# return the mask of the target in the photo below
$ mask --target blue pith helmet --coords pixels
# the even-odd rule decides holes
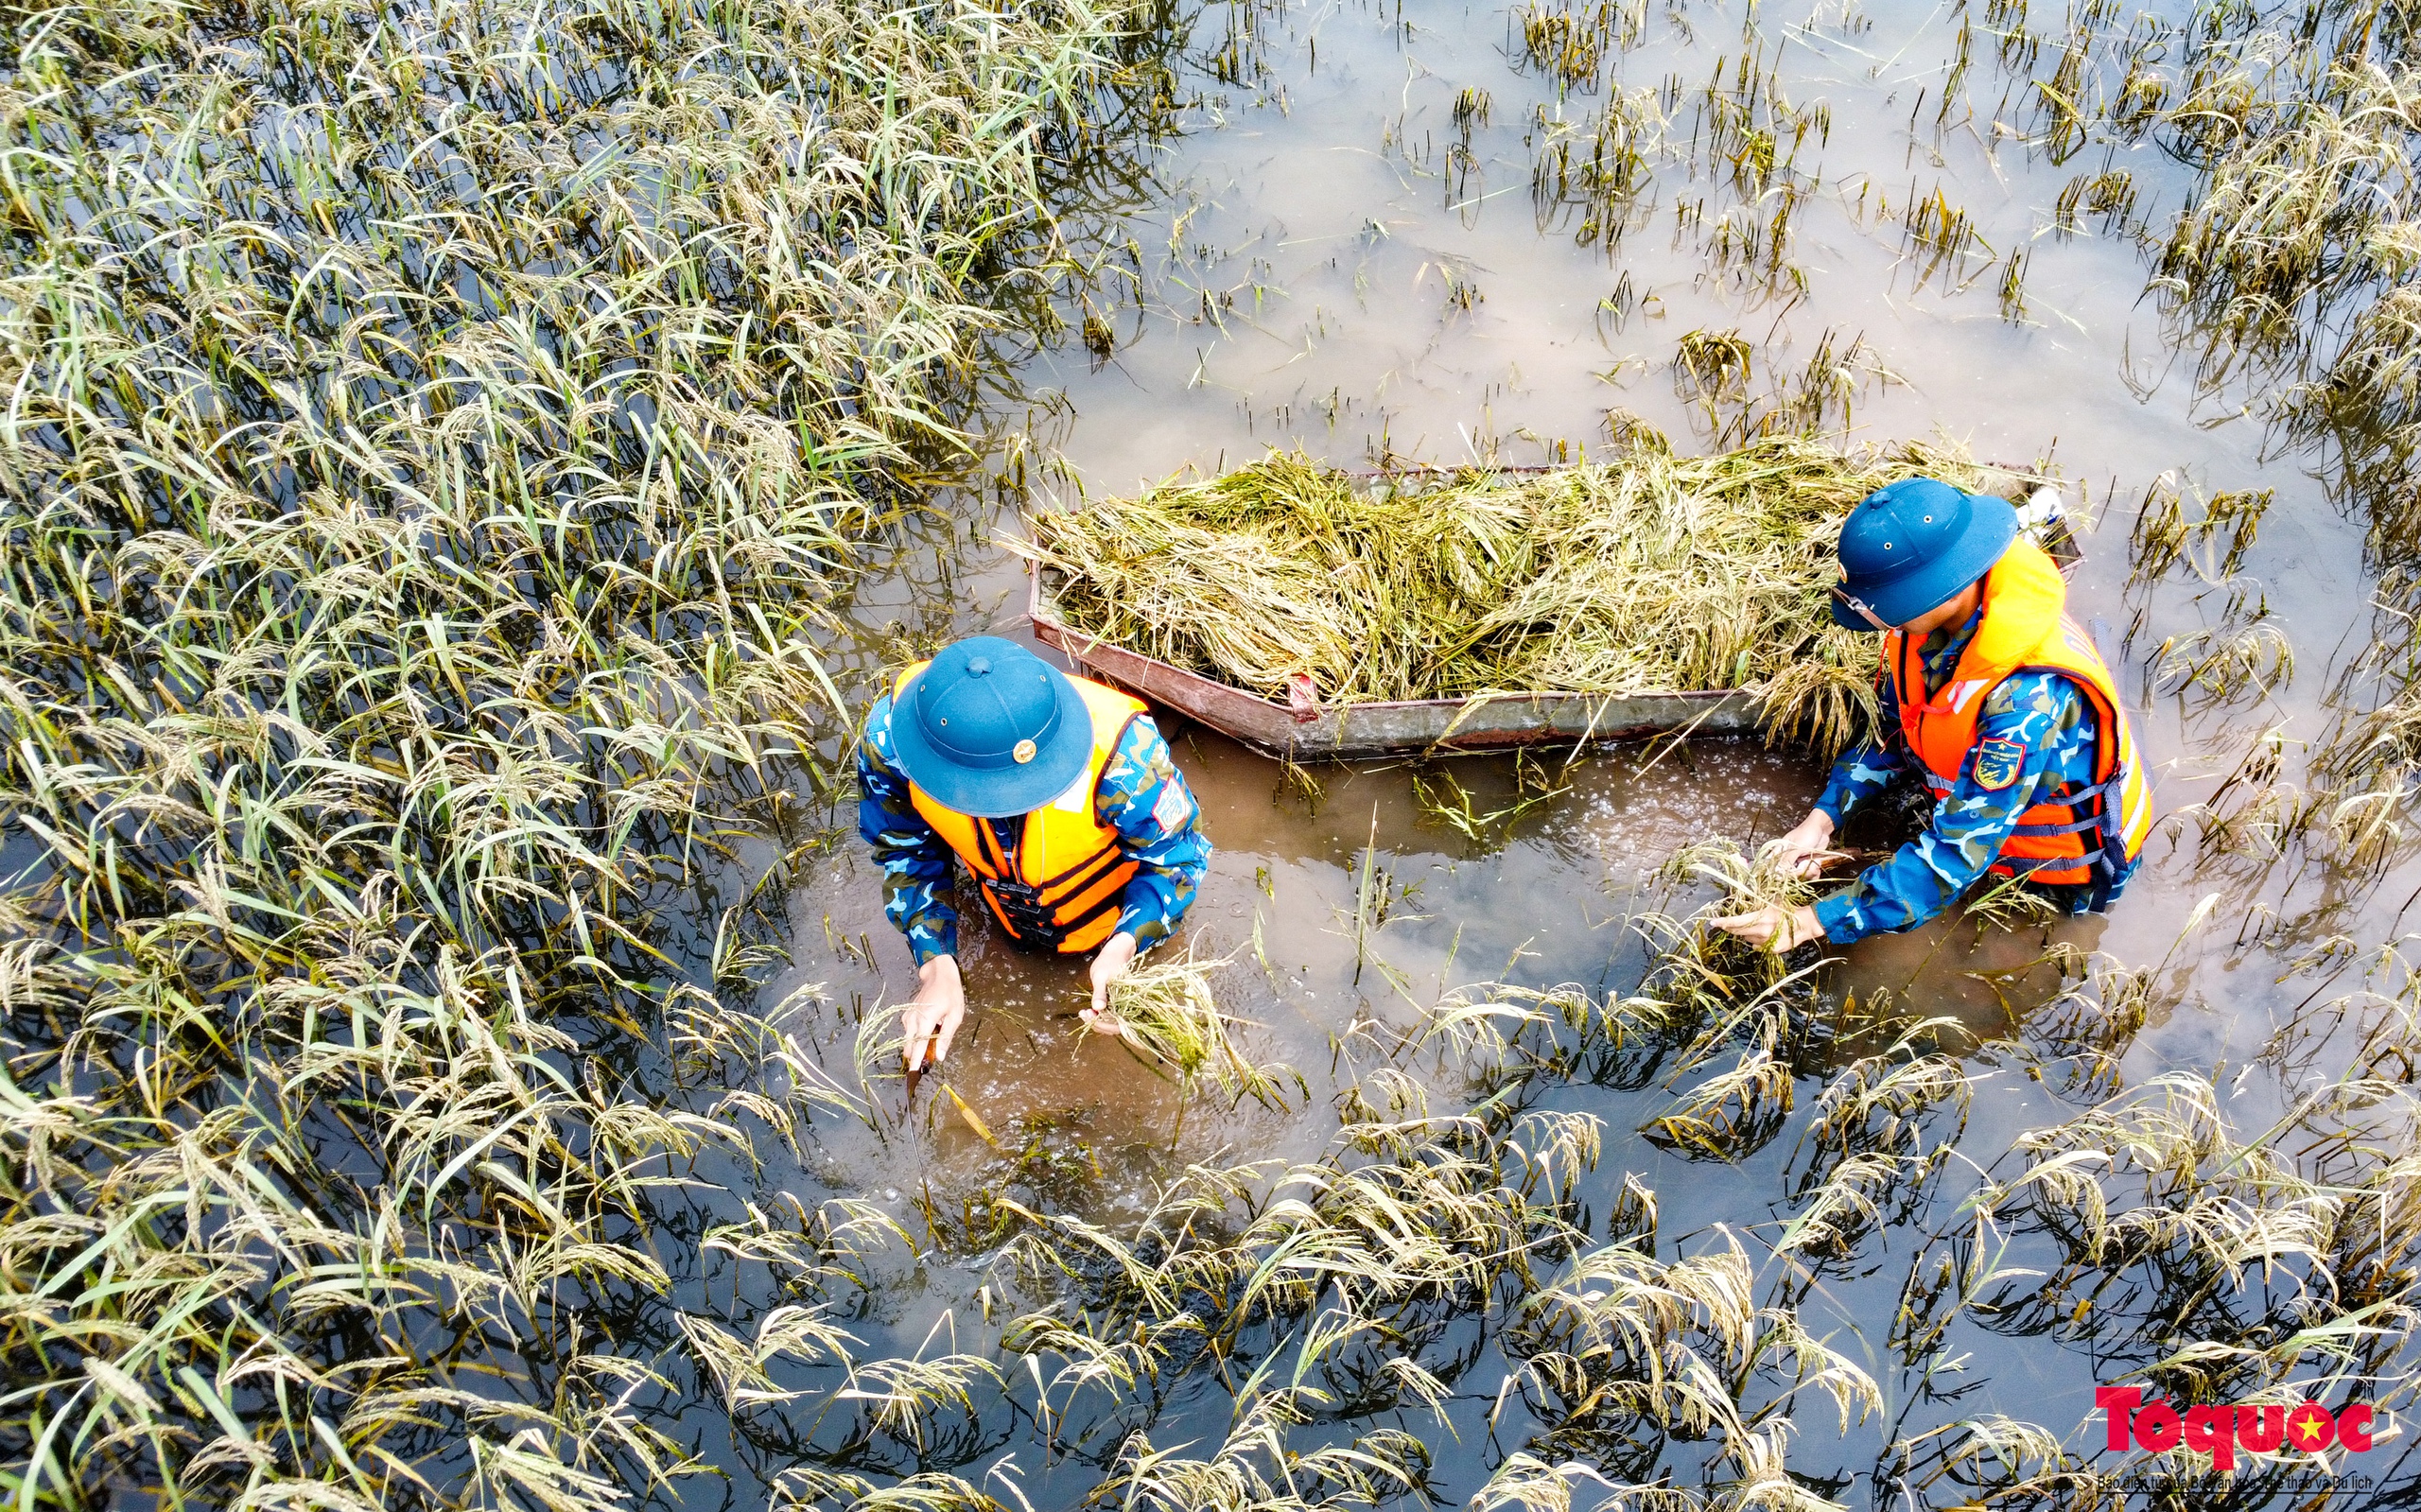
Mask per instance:
[[[1889,484],[1863,498],[1841,527],[1838,554],[1846,577],[1835,589],[1831,609],[1836,622],[1852,629],[1873,630],[1903,626],[1946,602],[1990,571],[2017,535],[2019,525],[2014,507],[1999,497],[1965,493],[1930,478],[1913,478]]]
[[[1020,646],[994,636],[973,636],[946,647],[895,699],[890,727],[893,751],[909,779],[936,801],[958,813],[1001,819],[1025,814],[1051,803],[1073,784],[1089,765],[1092,745],[1091,717],[1073,681]]]

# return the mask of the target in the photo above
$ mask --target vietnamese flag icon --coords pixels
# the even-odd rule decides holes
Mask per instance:
[[[2286,1418],[2287,1438],[2290,1448],[2302,1452],[2315,1452],[2327,1449],[2335,1437],[2335,1422],[2331,1415],[2322,1406],[2308,1400],[2290,1411]]]

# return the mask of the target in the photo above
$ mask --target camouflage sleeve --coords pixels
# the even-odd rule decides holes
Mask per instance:
[[[1906,759],[1890,738],[1900,722],[1896,693],[1890,678],[1884,678],[1878,692],[1878,719],[1866,738],[1838,757],[1825,787],[1815,806],[1838,825],[1855,807],[1882,791],[1904,766]]]
[[[1951,793],[1938,803],[1926,832],[1887,860],[1865,871],[1852,887],[1816,904],[1817,916],[1831,941],[1845,944],[1875,932],[1905,930],[1940,914],[1994,863],[2012,828],[2047,781],[2052,790],[2090,784],[2095,728],[2089,704],[2064,677],[2046,673],[2011,677],[1991,692],[1978,718],[1977,752],[1970,755]]]
[[[1123,847],[1140,865],[1124,889],[1119,930],[1132,934],[1140,950],[1147,950],[1174,932],[1193,901],[1213,848],[1198,827],[1198,808],[1159,730],[1148,716],[1139,716],[1128,724],[1107,767],[1097,793],[1097,813],[1119,835]]]
[[[914,808],[909,797],[909,781],[896,765],[889,739],[890,699],[886,695],[871,709],[857,760],[860,790],[859,830],[884,874],[885,914],[905,938],[918,966],[938,955],[957,952],[957,915],[950,895],[953,860],[947,844]]]

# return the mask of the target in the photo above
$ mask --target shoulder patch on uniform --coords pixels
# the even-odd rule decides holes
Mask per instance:
[[[1987,791],[1996,791],[2009,788],[2019,774],[2026,753],[2025,747],[2015,740],[1998,737],[1983,739],[1977,748],[1973,770],[1976,785]]]
[[[1160,791],[1152,808],[1152,817],[1163,836],[1176,835],[1191,822],[1195,812],[1194,806],[1182,781],[1171,777],[1160,784]]]

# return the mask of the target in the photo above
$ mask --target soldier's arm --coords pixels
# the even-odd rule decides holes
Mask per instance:
[[[859,830],[884,876],[884,914],[905,938],[919,967],[939,955],[956,954],[957,914],[951,897],[952,866],[949,846],[913,807],[907,779],[892,760],[888,734],[890,700],[886,697],[875,704],[858,753]]]
[[[1146,716],[1131,721],[1105,773],[1096,795],[1098,814],[1118,834],[1123,850],[1139,864],[1123,892],[1117,932],[1129,933],[1142,951],[1173,934],[1192,903],[1212,850],[1199,829],[1197,805],[1157,725]]]
[[[1835,943],[1847,943],[1875,932],[1906,930],[1937,916],[1978,879],[1998,857],[2020,815],[2033,804],[2046,776],[2060,765],[2059,735],[2077,695],[2066,680],[2050,673],[2009,678],[1988,697],[1977,724],[1977,739],[1952,791],[1937,805],[1925,833],[1859,876],[1853,886],[1815,905],[1818,921]]]
[[[1814,807],[1838,825],[1855,808],[1885,790],[1907,762],[1892,737],[1901,721],[1895,691],[1888,677],[1884,679],[1878,693],[1878,719],[1868,737],[1838,756],[1825,787]]]

